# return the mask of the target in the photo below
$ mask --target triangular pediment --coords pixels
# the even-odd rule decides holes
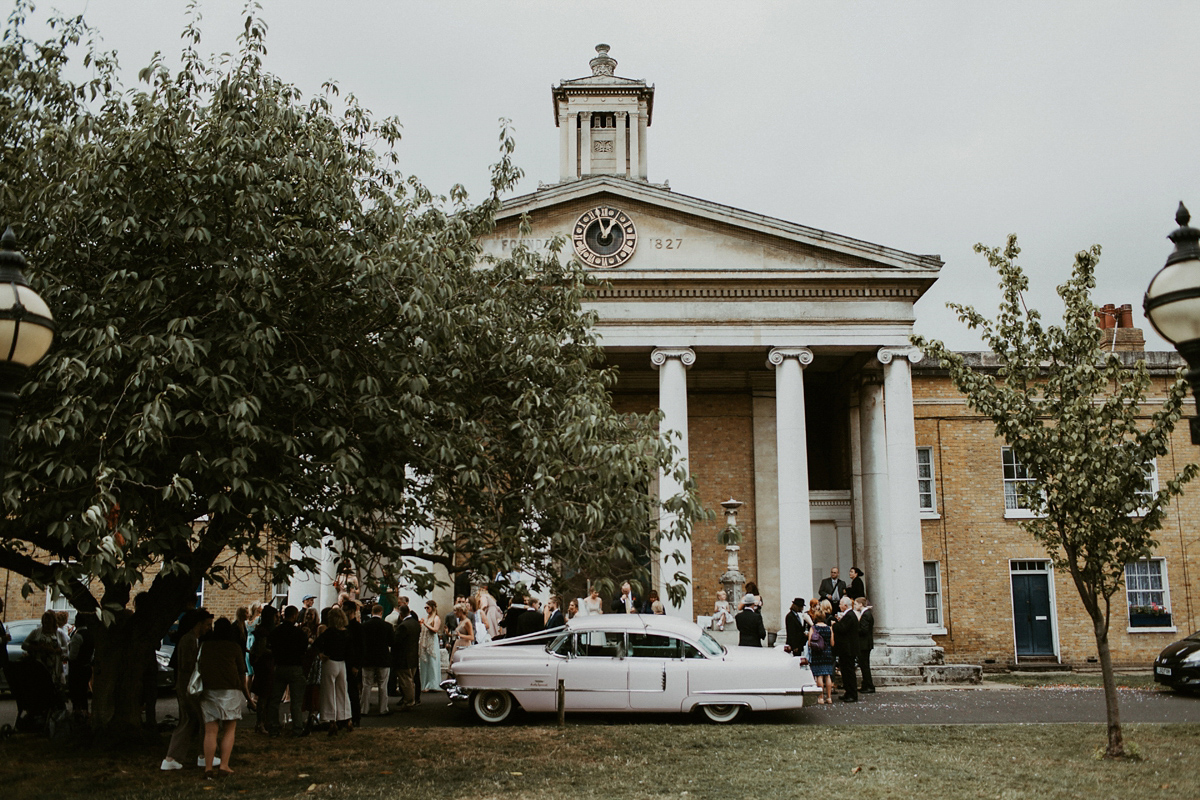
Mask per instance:
[[[637,238],[635,250],[621,264],[606,264],[600,269],[609,280],[742,280],[822,280],[837,283],[848,279],[898,281],[919,284],[918,295],[935,281],[943,261],[937,256],[914,254],[685,195],[645,182],[613,176],[597,176],[550,186],[507,201],[498,215],[496,233],[482,241],[486,252],[503,257],[518,242],[541,249],[558,234],[566,238],[564,253],[574,253],[573,233],[581,216],[596,208],[611,208],[627,215]],[[521,218],[528,217],[530,233],[519,234]]]

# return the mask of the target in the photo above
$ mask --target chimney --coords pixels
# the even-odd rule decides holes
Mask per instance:
[[[1105,334],[1105,349],[1116,352],[1145,352],[1145,339],[1141,329],[1133,327],[1133,312],[1131,304],[1124,304],[1119,307],[1113,304],[1106,304],[1095,312],[1097,323]]]

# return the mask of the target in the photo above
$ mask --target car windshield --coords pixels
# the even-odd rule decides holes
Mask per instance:
[[[1186,640],[1200,642],[1200,631],[1198,631],[1185,638]]]
[[[702,649],[710,655],[715,656],[719,656],[724,654],[725,650],[722,645],[718,642],[706,631],[702,631],[701,636],[699,640],[699,644]]]
[[[10,644],[19,644],[24,642],[24,641],[32,631],[40,627],[40,621],[24,621],[11,624],[7,627],[7,631],[10,637]]]

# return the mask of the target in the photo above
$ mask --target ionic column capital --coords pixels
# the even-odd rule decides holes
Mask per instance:
[[[777,347],[770,350],[768,356],[768,365],[772,367],[777,367],[783,364],[785,360],[792,358],[796,359],[802,368],[810,365],[813,361],[814,356],[812,351],[808,348],[804,347]]]
[[[657,348],[652,351],[651,356],[651,362],[654,368],[659,368],[666,364],[668,360],[677,359],[686,368],[690,368],[696,362],[696,353],[690,348]]]
[[[880,363],[886,365],[890,364],[894,358],[907,358],[913,365],[918,363],[924,358],[924,353],[919,348],[912,346],[906,346],[902,347],[883,347],[878,350],[877,354],[877,358]]]

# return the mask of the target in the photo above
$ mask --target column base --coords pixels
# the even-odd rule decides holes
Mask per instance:
[[[897,666],[916,666],[939,665],[944,663],[944,649],[936,645],[930,634],[926,632],[892,630],[877,633],[875,637],[875,647],[872,653],[872,662]]]

